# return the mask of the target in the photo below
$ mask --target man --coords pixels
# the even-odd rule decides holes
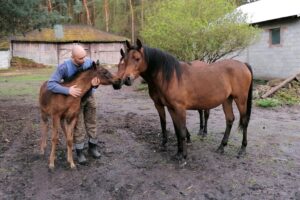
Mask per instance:
[[[74,140],[76,152],[79,164],[85,164],[87,161],[83,152],[85,137],[87,132],[88,140],[88,152],[95,158],[100,158],[100,154],[97,149],[96,115],[96,104],[93,92],[92,90],[86,94],[85,98],[82,99],[80,113],[78,119],[77,124],[74,130]],[[53,73],[48,82],[47,86],[49,91],[66,95],[70,95],[76,98],[82,98],[81,89],[74,85],[70,87],[65,87],[60,84],[63,80],[66,80],[80,71],[87,69],[92,66],[92,60],[86,58],[86,52],[82,46],[78,45],[74,45],[72,49],[72,55],[70,59],[68,59],[58,66],[57,70]],[[96,77],[92,81],[92,86],[96,87],[100,84],[100,80]]]

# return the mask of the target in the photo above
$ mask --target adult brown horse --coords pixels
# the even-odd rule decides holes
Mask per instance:
[[[159,114],[161,126],[162,134],[162,145],[165,149],[168,138],[166,128],[166,121],[165,106],[161,103],[159,99],[159,95],[153,87],[148,86],[149,90],[149,95],[154,102],[156,108]],[[199,135],[207,136],[207,123],[209,116],[209,110],[198,110],[200,118],[200,124]],[[125,53],[122,48],[120,51],[121,57],[118,66],[117,77],[122,78],[125,72],[125,62],[124,64]],[[197,60],[186,63],[182,61],[182,63],[190,65],[196,67],[204,67],[208,65],[207,63]],[[186,129],[186,133],[187,143],[191,142],[190,138],[190,134],[188,130],[189,129]],[[113,87],[116,89],[121,89],[121,87],[122,83],[118,86]],[[128,83],[125,79],[124,84],[126,85],[130,85],[130,83]]]
[[[44,154],[46,146],[47,137],[48,129],[48,118],[51,117],[52,119],[52,141],[51,152],[49,162],[49,168],[53,170],[54,165],[56,146],[58,142],[58,130],[59,126],[61,126],[66,138],[67,148],[67,160],[69,163],[71,168],[75,168],[72,152],[73,146],[73,131],[77,121],[80,110],[80,106],[81,100],[92,88],[91,80],[95,77],[99,77],[101,85],[105,85],[114,84],[119,85],[120,79],[116,78],[106,69],[100,66],[96,66],[95,62],[93,62],[93,66],[85,71],[78,73],[73,77],[61,84],[64,86],[69,87],[73,85],[77,85],[77,87],[81,89],[82,93],[81,97],[76,98],[70,95],[57,94],[47,90],[47,81],[43,83],[40,89],[39,101],[41,113],[41,126],[42,130],[41,141],[41,153]]]
[[[143,77],[151,88],[156,91],[157,97],[160,104],[167,107],[173,122],[178,144],[178,151],[176,155],[178,159],[187,158],[186,131],[186,110],[210,109],[222,104],[226,120],[226,129],[221,143],[218,149],[219,152],[223,153],[228,140],[234,119],[232,104],[234,100],[240,113],[240,119],[239,126],[243,133],[242,145],[238,155],[240,156],[246,152],[247,140],[247,129],[251,114],[252,98],[252,89],[253,75],[250,65],[234,60],[224,60],[208,65],[210,66],[200,68],[193,66],[188,66],[184,63],[179,63],[175,57],[164,51],[154,48],[143,46],[140,40],[137,40],[137,46],[132,46],[126,41],[128,50],[124,59],[125,71],[122,79],[130,84],[139,76]]]

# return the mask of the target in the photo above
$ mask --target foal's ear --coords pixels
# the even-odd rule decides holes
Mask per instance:
[[[142,43],[138,38],[136,42],[138,49],[141,49],[142,47]]]
[[[123,59],[125,57],[125,53],[121,47],[120,52],[120,53]]]
[[[100,64],[100,62],[98,58],[96,64],[98,67]]]
[[[131,45],[127,39],[126,42],[125,42],[128,50],[129,49],[131,48]]]

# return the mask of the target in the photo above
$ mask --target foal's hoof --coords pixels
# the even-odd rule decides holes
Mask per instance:
[[[76,165],[73,163],[71,163],[70,166],[71,169],[76,169]]]
[[[216,151],[216,152],[220,154],[224,154],[224,146],[222,145],[220,145]]]

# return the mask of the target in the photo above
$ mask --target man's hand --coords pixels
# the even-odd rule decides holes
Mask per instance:
[[[94,87],[99,85],[100,83],[100,79],[98,77],[94,77],[91,82],[92,86]]]
[[[70,87],[69,90],[69,94],[74,97],[75,97],[75,98],[80,96],[81,94],[81,89],[76,87],[78,86],[76,85],[74,85]]]

